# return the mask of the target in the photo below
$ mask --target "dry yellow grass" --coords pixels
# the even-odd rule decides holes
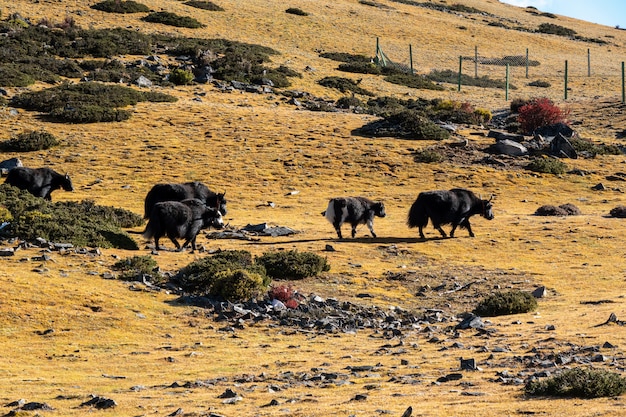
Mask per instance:
[[[595,192],[590,188],[624,167],[623,155],[567,162],[590,173],[585,176],[548,176],[476,166],[414,164],[410,151],[432,143],[355,137],[350,132],[373,118],[366,115],[298,111],[275,96],[217,92],[209,85],[174,88],[177,104],[137,104],[133,118],[123,123],[86,125],[49,124],[22,110],[15,116],[0,108],[0,123],[6,135],[42,128],[62,139],[64,145],[49,151],[18,155],[27,166],[50,166],[71,174],[77,189],[73,194],[55,191],[54,200],[89,200],[142,213],[144,195],[156,182],[202,180],[215,190],[228,192],[230,225],[265,222],[292,227],[301,233],[290,238],[264,238],[258,242],[198,239],[209,249],[246,249],[256,255],[280,248],[306,250],[326,255],[333,270],[324,277],[293,283],[300,291],[364,303],[420,310],[420,300],[406,283],[388,280],[382,274],[426,266],[431,274],[456,267],[460,284],[482,277],[480,271],[505,271],[492,283],[506,286],[515,274],[526,277],[522,286],[546,285],[550,294],[535,313],[491,319],[496,335],[486,340],[466,331],[442,344],[428,343],[427,332],[406,334],[402,346],[366,331],[351,335],[316,335],[258,324],[232,334],[219,330],[222,325],[204,316],[201,309],[175,304],[175,295],[130,289],[128,284],[100,278],[117,259],[150,252],[142,247],[140,251],[105,250],[98,256],[52,254],[52,261],[38,261],[39,250],[28,249],[0,262],[0,281],[5,294],[0,301],[0,406],[20,398],[51,404],[55,415],[84,416],[86,409],[77,407],[91,393],[115,399],[117,408],[100,412],[109,416],[166,415],[181,407],[188,416],[212,412],[227,416],[374,416],[384,410],[398,417],[410,404],[417,416],[556,415],[624,415],[624,398],[588,400],[525,399],[519,387],[494,383],[498,366],[490,366],[481,372],[464,372],[463,383],[432,384],[437,378],[458,370],[458,357],[473,357],[480,363],[522,356],[534,347],[557,353],[572,345],[597,347],[608,341],[618,348],[601,352],[615,357],[623,370],[626,335],[621,326],[600,326],[612,312],[624,320],[625,234],[623,221],[606,217],[610,209],[624,202],[622,191]],[[273,60],[304,73],[294,87],[326,98],[341,97],[315,83],[325,75],[338,75],[335,62],[318,57],[320,50],[372,55],[377,35],[390,58],[406,55],[409,42],[415,46],[418,71],[454,69],[459,55],[471,55],[477,43],[483,56],[521,55],[526,47],[541,58],[546,77],[556,84],[564,59],[584,60],[589,47],[599,74],[614,73],[626,42],[626,32],[561,17],[555,22],[494,1],[457,1],[531,27],[545,21],[572,28],[584,36],[610,39],[610,47],[488,27],[480,18],[457,16],[381,0],[390,10],[363,5],[356,1],[218,1],[226,12],[207,12],[189,8],[176,1],[143,1],[153,9],[191,15],[208,25],[201,30],[177,29],[142,22],[135,16],[106,14],[88,8],[94,1],[33,2],[18,0],[0,6],[3,18],[14,11],[32,19],[73,17],[81,27],[126,27],[198,37],[225,38],[270,46],[282,53]],[[405,228],[406,212],[419,191],[465,186],[485,195],[496,194],[495,220],[474,219],[475,240],[460,231],[457,239],[418,241],[416,231]],[[574,79],[576,98],[566,103],[582,135],[611,143],[624,120],[616,88],[607,89],[604,77]],[[333,229],[320,214],[329,197],[358,194],[385,200],[389,217],[374,222],[379,239],[335,242]],[[443,92],[423,92],[389,84],[376,77],[362,76],[362,85],[380,95],[450,98],[493,110],[508,106],[501,91],[468,88],[459,93],[452,86]],[[342,373],[347,366],[380,364],[379,371],[351,378],[352,385],[282,387],[280,379],[282,372],[314,373],[313,368]],[[532,215],[540,205],[575,203],[584,215],[565,218],[540,218]],[[204,254],[162,252],[155,258],[164,271],[175,271]],[[224,405],[218,397],[228,387],[245,397],[235,405]],[[208,387],[168,388],[172,384],[223,378]],[[469,128],[461,132],[472,144],[483,145],[490,141]],[[312,14],[304,19],[284,13],[286,7],[298,7]],[[537,92],[519,82],[515,97],[533,96]],[[508,347],[492,359],[477,347]],[[419,384],[395,384],[391,378],[413,377]],[[466,349],[440,350],[458,340]],[[257,381],[234,383],[236,377],[257,376]],[[364,291],[375,297],[364,301],[354,297]],[[399,248],[397,257],[386,253],[391,244]],[[367,394],[367,401],[352,401],[356,394]],[[269,392],[268,385],[281,385],[282,391]],[[610,119],[603,107],[610,104],[614,109]],[[580,303],[601,300],[613,302],[594,305]],[[322,252],[328,242],[338,251]],[[280,406],[262,407],[276,398]],[[465,396],[461,393],[481,392],[483,396]]]

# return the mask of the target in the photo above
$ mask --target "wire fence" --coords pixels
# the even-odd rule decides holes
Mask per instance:
[[[549,60],[544,57],[535,57],[529,49],[525,49],[519,54],[496,57],[481,55],[477,45],[471,53],[458,56],[456,61],[437,59],[424,53],[417,59],[429,63],[418,67],[419,63],[414,62],[412,45],[409,45],[408,58],[409,64],[402,63],[402,59],[392,61],[383,51],[377,38],[375,63],[382,66],[392,66],[407,73],[416,74],[420,73],[436,81],[437,67],[454,71],[457,77],[456,88],[460,92],[468,88],[478,87],[495,88],[503,91],[505,100],[510,100],[513,93],[521,89],[524,93],[561,100],[576,98],[596,98],[601,96],[618,97],[622,103],[626,103],[626,98],[624,61],[603,62],[595,62],[591,49],[574,55],[558,52]]]

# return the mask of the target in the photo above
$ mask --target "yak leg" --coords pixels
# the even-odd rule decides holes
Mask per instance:
[[[425,236],[423,232],[423,226],[419,226],[419,231],[420,237],[421,239],[425,239]]]
[[[168,235],[169,239],[173,242],[176,247],[176,250],[180,252],[180,251],[184,250],[176,239],[178,237],[173,233],[168,233]]]
[[[373,238],[376,238],[377,236],[375,232],[374,233],[373,224],[373,219],[369,219],[367,222],[367,225],[371,233]]]
[[[461,226],[467,229],[470,237],[475,237],[475,236],[471,228],[471,226],[469,222],[469,219],[465,219],[461,224]]]
[[[191,239],[186,240],[182,246],[182,248],[181,250],[185,248],[191,243],[191,249],[192,247],[191,253],[194,253],[196,249],[196,238],[195,236]]]
[[[443,229],[442,230],[441,225],[437,224],[432,225],[439,231],[442,237],[447,237],[447,235]],[[454,225],[450,236],[452,237],[454,232],[454,227],[455,227]]]
[[[339,222],[335,222],[333,225],[337,233],[339,239],[343,239],[341,229],[341,223]]]

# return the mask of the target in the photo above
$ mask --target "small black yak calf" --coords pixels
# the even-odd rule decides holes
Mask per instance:
[[[212,191],[202,182],[195,181],[184,183],[162,183],[154,185],[150,191],[146,195],[144,206],[144,218],[148,218],[155,204],[159,202],[168,201],[180,201],[193,198],[198,199],[205,203],[209,207],[213,207],[220,211],[221,215],[227,215],[225,193],[216,193]]]
[[[425,239],[423,228],[428,224],[429,217],[433,225],[440,233],[444,237],[448,237],[441,227],[444,224],[452,224],[452,228],[450,233],[450,237],[454,237],[454,232],[458,226],[467,229],[471,237],[475,237],[468,219],[473,215],[478,214],[491,221],[494,217],[491,200],[483,200],[467,189],[457,189],[450,190],[427,191],[420,193],[410,209],[407,222],[409,228],[419,227],[420,238]]]
[[[180,202],[176,201],[171,201],[159,202],[155,204],[149,216],[149,220],[143,235],[146,240],[155,239],[155,249],[159,251],[159,239],[165,235],[173,242],[179,252],[181,251],[191,243],[192,253],[196,250],[196,238],[201,229],[212,227],[220,229],[224,226],[220,212],[216,208],[208,207],[203,202],[197,199],[188,199]],[[186,239],[182,247],[177,240],[179,238]]]
[[[342,239],[341,226],[346,222],[352,225],[351,237],[354,238],[356,234],[356,229],[359,224],[366,224],[374,238],[376,237],[373,227],[373,221],[375,216],[382,217],[386,216],[384,204],[381,202],[375,202],[363,197],[340,197],[331,199],[326,210],[322,214],[334,227],[339,238]]]
[[[51,200],[51,193],[56,190],[62,188],[67,191],[73,191],[74,188],[68,173],[64,175],[57,172],[50,168],[45,167],[39,168],[15,167],[9,171],[5,183],[27,191],[36,196],[47,200]]]

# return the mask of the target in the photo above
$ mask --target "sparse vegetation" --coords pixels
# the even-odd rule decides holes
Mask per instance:
[[[212,11],[224,11],[224,8],[212,2],[208,1],[202,1],[190,0],[192,1],[187,1],[182,4],[184,4],[195,8]]]
[[[570,369],[565,369],[556,375],[541,379],[532,379],[525,386],[525,393],[532,396],[544,396],[574,398],[583,398],[587,399],[605,397],[618,397],[626,392],[626,378],[617,373],[606,370],[597,370],[578,367]]]
[[[1,142],[0,145],[0,150],[7,152],[28,152],[48,149],[59,144],[59,142],[55,136],[45,131],[34,131],[28,132],[21,133],[7,141]]]
[[[192,28],[192,29],[205,27],[206,26],[194,18],[186,16],[180,16],[174,13],[162,11],[160,12],[153,12],[141,19],[147,22],[164,24],[165,25],[177,27]]]
[[[266,253],[256,259],[257,263],[264,266],[268,275],[274,279],[283,279],[298,280],[318,275],[323,272],[330,270],[330,266],[325,258],[310,252],[300,252],[292,250],[290,251],[274,252]]]
[[[568,168],[566,164],[558,159],[546,157],[547,158],[536,158],[531,161],[526,167],[528,169],[535,172],[548,174],[561,175],[567,172]]]
[[[503,292],[499,291],[482,299],[474,310],[474,314],[484,317],[489,317],[505,315],[525,313],[533,311],[537,308],[537,301],[530,293],[517,290]]]
[[[120,13],[124,14],[135,13],[148,12],[150,11],[149,7],[148,7],[143,4],[130,0],[126,1],[116,0],[106,0],[99,3],[92,5],[91,8],[102,11],[113,13]]]
[[[414,161],[418,163],[439,163],[445,160],[445,156],[441,153],[434,149],[430,148],[427,148],[422,150],[418,150],[413,153],[414,157]]]

